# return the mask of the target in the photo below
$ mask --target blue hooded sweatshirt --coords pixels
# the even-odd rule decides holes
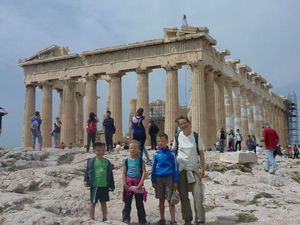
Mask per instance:
[[[156,182],[156,177],[163,177],[172,176],[173,178],[173,183],[178,183],[179,179],[179,174],[178,169],[177,160],[173,152],[168,148],[166,149],[161,149],[154,154],[153,160],[152,171],[151,180],[154,185]]]

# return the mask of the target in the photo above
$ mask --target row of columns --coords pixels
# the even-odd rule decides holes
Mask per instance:
[[[79,145],[83,145],[85,134],[85,124],[83,120],[84,116],[83,103],[83,99],[84,95],[80,92],[76,92],[76,83],[70,79],[63,81],[63,90],[58,90],[60,98],[59,107],[59,116],[62,122],[61,133],[61,140],[66,144]],[[52,129],[52,87],[50,82],[46,82],[41,83],[42,95],[41,115],[42,119],[41,132],[43,139],[43,147],[52,147],[52,141],[51,133]],[[27,85],[26,87],[23,134],[23,146],[28,147],[32,146],[31,133],[30,129],[31,119],[35,111],[35,101],[36,87],[33,85]],[[92,82],[87,81],[86,88],[86,113],[92,112],[96,112],[97,107],[96,80],[92,80]]]
[[[260,97],[236,83],[224,78],[220,73],[213,71],[212,67],[208,67],[200,61],[195,63],[191,64],[192,73],[191,86],[191,107],[192,129],[200,133],[206,148],[211,147],[216,141],[216,132],[223,127],[228,131],[231,129],[235,130],[240,129],[244,135],[253,134],[260,139],[261,136],[263,122],[269,122],[274,128],[278,130],[281,140],[286,141],[285,135],[287,130],[287,118],[283,110],[264,100]],[[86,143],[86,132],[84,126],[83,94],[75,91],[76,83],[71,80],[64,81],[63,90],[59,92],[61,97],[60,106],[60,116],[62,119],[61,140],[67,144],[72,143]],[[168,66],[164,66],[166,73],[165,130],[165,131],[172,140],[176,126],[175,120],[179,115],[178,78],[178,66]],[[115,122],[116,132],[114,138],[116,142],[122,140],[122,78],[123,74],[113,74],[108,81],[108,93],[107,106],[111,112]],[[132,101],[131,114],[138,108],[144,108],[146,130],[148,130],[149,118],[149,87],[148,76],[151,70],[141,69],[137,69],[137,98],[136,103]],[[52,113],[52,88],[49,82],[42,83],[42,116],[43,120],[42,129],[42,134],[44,138],[44,147],[51,147]],[[24,146],[31,146],[30,119],[34,114],[35,104],[35,87],[29,84],[26,89],[24,120]],[[86,98],[85,113],[87,117],[90,112],[97,113],[97,78],[92,76],[86,78],[86,83],[85,94]]]
[[[222,75],[214,72],[209,68],[208,68],[201,62],[192,65],[192,80],[191,84],[192,94],[191,108],[192,114],[192,128],[200,133],[207,148],[211,147],[216,141],[215,133],[223,127],[227,131],[240,129],[246,141],[247,135],[255,135],[258,141],[259,141],[262,135],[262,128],[264,123],[268,123],[278,131],[281,145],[286,145],[287,123],[287,115],[283,110],[262,98],[249,90],[247,90],[239,84],[223,77]]]

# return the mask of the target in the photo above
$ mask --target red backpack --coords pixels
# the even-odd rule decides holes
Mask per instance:
[[[86,130],[87,128],[87,133],[90,134],[94,134],[97,130],[96,122],[92,120],[90,121],[89,121]]]

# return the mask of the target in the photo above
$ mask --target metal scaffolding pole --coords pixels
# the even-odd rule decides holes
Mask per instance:
[[[289,144],[299,144],[298,133],[298,114],[297,101],[297,97],[295,93],[296,92],[292,92],[288,94],[288,117],[288,136]]]

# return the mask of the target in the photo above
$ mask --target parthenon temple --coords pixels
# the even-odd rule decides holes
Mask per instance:
[[[162,68],[166,71],[165,132],[172,138],[176,127],[175,119],[179,113],[178,78],[178,70],[185,65],[189,65],[191,69],[191,106],[190,104],[192,129],[200,133],[206,146],[212,146],[215,142],[217,130],[223,127],[227,130],[234,129],[240,129],[244,135],[253,134],[257,137],[261,137],[263,124],[268,123],[278,131],[281,145],[287,145],[287,99],[273,92],[271,84],[247,65],[241,63],[239,59],[224,59],[231,54],[228,50],[219,50],[215,48],[216,40],[210,36],[209,31],[206,27],[183,27],[179,28],[164,28],[164,38],[71,54],[67,48],[54,45],[39,52],[32,57],[20,60],[18,65],[23,68],[26,88],[24,117],[23,140],[23,146],[30,147],[31,143],[30,118],[34,115],[35,107],[36,88],[40,87],[42,91],[41,116],[43,120],[41,128],[43,139],[43,147],[51,147],[52,114],[52,90],[58,91],[60,96],[60,103],[59,110],[62,121],[61,140],[67,143],[83,145],[86,137],[84,113],[97,112],[97,80],[106,80],[109,93],[107,103],[114,119],[116,128],[115,141],[120,141],[123,135],[122,122],[122,78],[128,72],[137,72],[137,98],[134,104],[133,108],[143,107],[146,120],[149,116],[149,75],[153,69]]]

